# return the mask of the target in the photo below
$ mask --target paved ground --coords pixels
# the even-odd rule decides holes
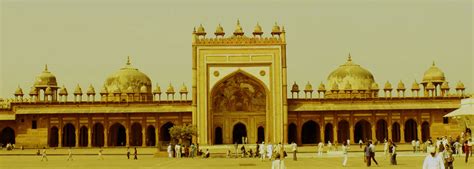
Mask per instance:
[[[71,169],[147,169],[163,169],[167,168],[178,169],[233,169],[237,168],[254,169],[267,169],[271,168],[271,162],[267,161],[263,162],[258,159],[240,158],[218,158],[204,159],[200,158],[190,159],[185,158],[181,159],[171,159],[163,157],[156,158],[152,155],[140,155],[138,160],[127,160],[125,155],[112,155],[116,153],[104,154],[104,160],[99,160],[97,155],[92,155],[82,154],[74,155],[74,161],[66,161],[67,156],[62,154],[52,154],[48,156],[49,162],[40,162],[41,157],[25,154],[8,154],[3,151],[0,157],[0,169],[60,169],[64,168]],[[285,162],[288,169],[326,168],[334,169],[338,168],[348,168],[353,169],[366,168],[363,162],[361,152],[353,152],[349,154],[350,158],[347,167],[341,167],[342,157],[337,152],[325,154],[320,158],[313,153],[300,153],[298,162],[286,158]],[[395,166],[389,165],[389,160],[384,158],[381,152],[376,155],[379,162],[379,166],[374,166],[370,168],[391,168],[418,169],[422,168],[422,164],[424,157],[423,153],[415,154],[408,152],[400,152],[398,159],[399,165]],[[474,162],[472,159],[468,164],[464,163],[462,158],[458,157],[455,162],[455,169],[470,169],[474,168]],[[121,153],[124,149],[108,149],[106,152],[116,151]],[[32,152],[35,150],[23,150]],[[61,152],[67,150],[55,150]]]

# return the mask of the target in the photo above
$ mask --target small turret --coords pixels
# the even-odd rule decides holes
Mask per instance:
[[[296,94],[296,98],[299,98],[299,91],[300,93],[299,87],[296,83],[295,81],[294,84],[293,83],[291,91],[292,95],[292,98],[294,98],[294,94]]]

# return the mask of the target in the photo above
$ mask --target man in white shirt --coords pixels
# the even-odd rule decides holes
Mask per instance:
[[[168,156],[170,158],[174,157],[173,156],[172,146],[170,143],[167,148]]]
[[[443,169],[445,168],[442,160],[439,158],[434,155],[436,155],[436,151],[434,147],[431,147],[427,148],[429,155],[427,155],[423,163],[423,169]]]
[[[263,141],[259,147],[260,151],[259,149],[259,152],[261,156],[262,161],[266,160],[265,159],[266,154],[265,153],[265,145]]]
[[[413,149],[413,153],[417,152],[416,151],[416,141],[413,139],[411,142],[411,144]]]
[[[332,144],[329,140],[327,144],[328,148],[327,152],[329,153],[329,152],[332,148]]]
[[[322,153],[324,145],[321,141],[318,145],[318,155],[321,156],[322,156],[323,152]]]
[[[294,142],[292,142],[291,146],[293,154],[293,160],[296,161],[297,161],[297,155],[296,157],[297,149],[297,144]]]
[[[286,167],[284,163],[284,160],[280,160],[280,155],[281,154],[277,153],[275,159],[272,163],[272,169],[286,169]]]
[[[415,148],[417,152],[420,152],[420,141],[417,139],[415,143]]]
[[[273,152],[273,147],[271,143],[270,142],[267,146],[267,157],[271,160]]]
[[[384,145],[384,158],[385,160],[388,154],[388,150],[389,146],[387,140],[385,140]]]

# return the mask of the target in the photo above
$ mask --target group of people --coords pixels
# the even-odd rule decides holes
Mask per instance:
[[[14,149],[15,148],[15,144],[9,143],[8,142],[5,146],[6,150],[9,151]],[[2,149],[4,145],[1,143],[0,144],[0,149]]]
[[[203,154],[202,149],[199,149],[199,144],[196,144],[196,145],[193,143],[189,145],[190,146],[178,144],[174,145],[173,144],[169,144],[167,148],[168,157],[171,158],[177,158],[188,157],[193,158],[197,156],[201,156],[204,158],[209,158],[210,156],[210,154],[209,149],[206,149],[206,150]]]

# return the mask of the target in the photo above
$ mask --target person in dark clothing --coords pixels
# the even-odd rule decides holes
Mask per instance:
[[[127,152],[126,156],[127,154],[127,159],[130,159],[130,153],[131,155],[129,147],[127,147]]]
[[[365,161],[367,166],[371,166],[371,154],[370,145],[368,142],[364,149],[364,153]]]
[[[135,146],[134,151],[134,160],[137,160],[137,150]]]

